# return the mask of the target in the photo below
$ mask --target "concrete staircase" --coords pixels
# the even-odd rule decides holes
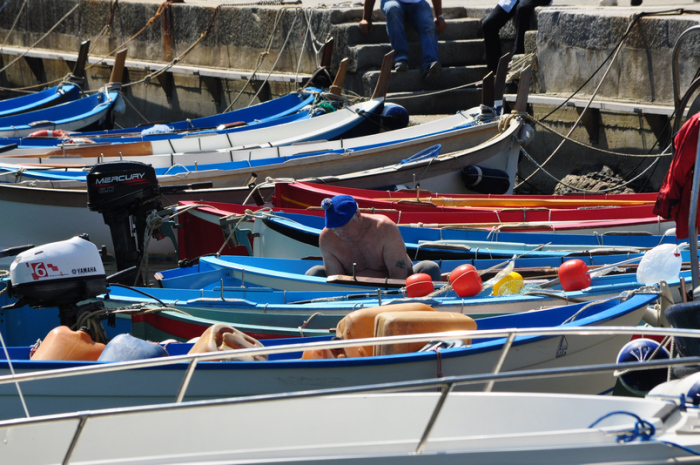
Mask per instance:
[[[420,68],[421,51],[418,34],[408,25],[406,29],[410,45],[409,56],[409,71],[400,73],[391,71],[387,100],[405,106],[410,114],[449,114],[478,105],[481,101],[481,90],[472,86],[464,86],[481,81],[487,73],[484,57],[484,48],[481,27],[481,18],[468,18],[466,8],[445,8],[444,12],[447,25],[446,31],[438,37],[439,56],[443,69],[440,78],[431,85],[425,84]],[[366,35],[361,34],[357,25],[362,13],[361,9],[353,14],[344,14],[342,22],[335,24],[332,30],[335,38],[333,68],[337,70],[337,62],[346,57],[351,59],[344,87],[363,96],[370,96],[378,78],[382,59],[391,49],[382,12],[376,9],[373,14],[373,31]]]

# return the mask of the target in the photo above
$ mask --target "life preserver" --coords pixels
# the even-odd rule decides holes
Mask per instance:
[[[69,134],[62,130],[54,130],[56,131],[48,130],[40,130],[29,134],[27,137],[31,138],[42,137],[61,138],[68,137]]]
[[[67,144],[93,144],[97,143],[93,140],[86,138],[76,138],[72,139],[68,139],[64,141]]]

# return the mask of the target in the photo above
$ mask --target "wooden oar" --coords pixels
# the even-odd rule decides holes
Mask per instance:
[[[518,84],[518,89],[514,106],[514,111],[521,114],[525,114],[527,111],[527,107],[529,90],[531,79],[532,72],[532,68],[533,67],[529,66],[521,72]]]
[[[345,57],[341,62],[338,71],[332,84],[329,90],[331,94],[338,95],[341,93],[350,59]]]
[[[487,107],[492,108],[494,107],[494,76],[492,72],[490,72],[483,78],[482,83],[482,97],[481,104]]]
[[[505,90],[505,82],[507,77],[508,67],[510,60],[512,55],[509,53],[502,56],[499,60],[494,81],[494,88],[493,93],[494,97],[494,102],[502,104]]]
[[[371,98],[372,100],[381,98],[385,97],[388,90],[390,76],[394,58],[395,52],[392,50],[384,56],[383,61],[381,67],[380,74],[378,79],[373,93]]]
[[[82,42],[80,47],[79,52],[77,59],[73,68],[72,75],[79,78],[84,78],[85,66],[87,62],[90,43],[90,40],[85,40],[87,41]]]
[[[122,83],[126,57],[127,53],[127,49],[122,49],[117,52],[114,63],[112,71],[110,78],[110,83]]]

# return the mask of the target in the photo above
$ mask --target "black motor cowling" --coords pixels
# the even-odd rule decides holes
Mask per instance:
[[[163,206],[159,200],[160,190],[154,168],[141,162],[127,162],[121,161],[95,165],[87,174],[88,209],[102,214],[105,222],[110,228],[118,270],[122,271],[139,265],[144,253],[143,247],[146,228],[146,222],[149,212],[162,210]],[[125,284],[135,283],[128,274],[122,278]],[[159,238],[160,230],[155,230],[152,234]]]
[[[103,213],[117,209],[129,209],[156,198],[159,194],[159,187],[154,168],[150,165],[139,162],[120,162],[97,164],[87,174],[88,208],[99,213]]]

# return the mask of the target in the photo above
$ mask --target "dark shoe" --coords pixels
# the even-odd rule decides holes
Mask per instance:
[[[631,6],[640,6],[642,4],[642,0],[631,0]]]
[[[429,67],[424,72],[424,79],[426,83],[432,83],[438,78],[441,73],[442,69],[441,64],[436,61],[431,63]]]
[[[405,72],[409,69],[408,64],[407,62],[403,61],[397,61],[394,65],[394,70],[397,72]]]

